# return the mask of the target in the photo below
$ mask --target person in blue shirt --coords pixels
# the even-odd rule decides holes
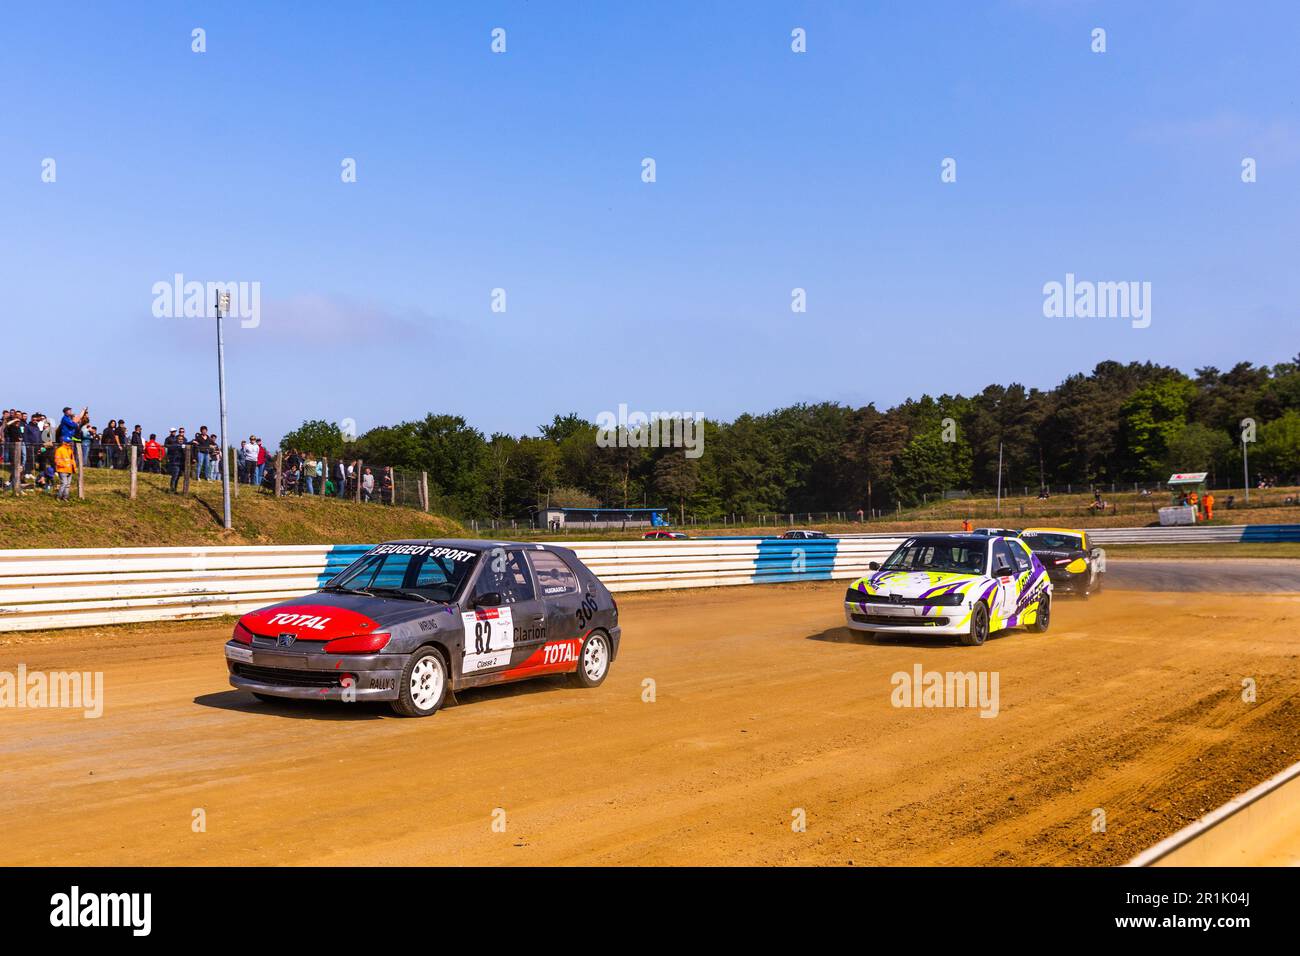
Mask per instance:
[[[57,443],[70,442],[76,438],[81,425],[86,419],[89,408],[83,408],[80,414],[74,417],[71,413],[71,407],[64,407],[62,417],[58,428]]]

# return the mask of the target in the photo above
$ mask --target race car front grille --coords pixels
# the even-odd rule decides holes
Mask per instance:
[[[342,672],[297,670],[259,666],[245,663],[233,664],[234,673],[238,676],[261,683],[303,687],[341,687]]]
[[[325,641],[301,640],[295,639],[291,644],[281,647],[278,636],[272,635],[261,635],[254,633],[252,639],[252,646],[261,649],[284,649],[284,647],[291,647],[296,651],[304,653],[317,653],[323,650]]]
[[[846,597],[846,601],[869,604],[887,604],[909,606],[935,606],[949,603],[953,600],[962,601],[961,595],[952,596],[946,595],[931,595],[927,597],[906,597],[902,596],[866,594],[862,592],[854,592],[854,596]]]
[[[912,627],[943,626],[949,624],[949,619],[945,617],[898,617],[886,615],[876,615],[855,613],[851,615],[853,622],[867,625],[878,626]]]

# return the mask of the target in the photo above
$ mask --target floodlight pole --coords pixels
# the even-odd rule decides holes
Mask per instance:
[[[1002,476],[1002,467],[1003,445],[1000,441],[999,446],[998,473],[997,476],[997,513],[1000,517],[1001,482]]]
[[[1244,489],[1245,503],[1249,504],[1249,479],[1248,456],[1247,443],[1244,436],[1242,441],[1243,455],[1244,479]]]
[[[217,294],[216,309],[217,355],[219,386],[219,442],[220,446],[224,529],[232,530],[231,498],[227,436],[227,412],[224,355],[224,342],[222,308],[229,310],[230,297],[229,292]]]

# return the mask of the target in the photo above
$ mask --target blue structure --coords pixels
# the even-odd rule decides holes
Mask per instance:
[[[655,528],[668,526],[668,508],[583,508],[551,507],[538,510],[539,527],[554,530],[569,528],[574,530]]]

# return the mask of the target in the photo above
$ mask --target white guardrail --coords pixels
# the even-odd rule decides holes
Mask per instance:
[[[368,549],[368,545],[347,546],[282,546],[0,551],[0,632],[200,618],[244,613],[274,602],[310,593]],[[613,592],[855,578],[867,572],[868,562],[885,558],[902,538],[896,535],[862,540],[696,539],[683,541],[565,542]]]
[[[336,545],[62,550],[0,550],[0,632],[212,617],[244,613],[273,602],[312,592],[366,550],[369,545]],[[574,550],[612,591],[653,590],[855,578],[868,572],[868,562],[883,560],[906,536],[897,534],[863,534],[810,540],[728,537],[681,540],[559,543]],[[1182,528],[1098,529],[1088,533],[1097,543],[1218,542],[1300,540],[1300,525]]]

